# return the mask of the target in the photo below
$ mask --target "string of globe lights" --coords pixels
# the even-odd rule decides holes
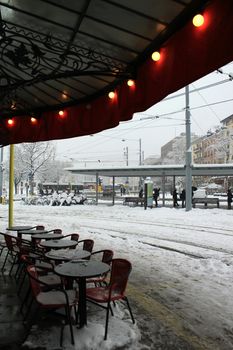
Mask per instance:
[[[200,27],[204,24],[205,20],[203,14],[197,14],[193,17],[192,21],[193,25],[198,28],[199,27]],[[161,58],[161,54],[159,50],[152,52],[151,58],[154,62],[158,62]],[[39,116],[31,115],[30,118],[31,125],[37,125],[40,117]],[[67,116],[67,112],[64,110],[59,110],[58,113],[58,117],[61,119],[65,119]],[[135,88],[136,84],[135,80],[131,79],[127,79],[127,85],[131,88]],[[7,119],[7,123],[8,127],[12,127],[15,125],[15,121],[14,117]],[[109,99],[113,100],[115,99],[117,95],[116,91],[110,91],[108,94]]]

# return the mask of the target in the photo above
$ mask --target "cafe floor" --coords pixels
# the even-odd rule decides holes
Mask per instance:
[[[0,330],[1,328],[0,337],[0,350],[19,350],[20,346],[25,338],[26,334],[26,329],[23,323],[23,317],[19,310],[20,308],[20,300],[17,294],[15,278],[2,274],[0,276]]]

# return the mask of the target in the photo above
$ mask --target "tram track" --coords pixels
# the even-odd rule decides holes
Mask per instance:
[[[189,230],[193,231],[195,228],[195,232],[197,232],[221,235],[226,236],[232,236],[233,238],[233,230],[231,229],[214,228],[214,230],[212,226],[206,226],[198,225],[194,227],[193,225],[184,224],[184,223],[180,224],[176,223],[175,224],[171,222],[167,223],[157,222],[146,222],[142,220],[136,220],[134,218],[132,224],[141,224],[145,226],[162,227],[177,228],[181,230]],[[114,221],[118,222],[122,222],[129,223],[129,221],[121,218],[114,218]],[[110,220],[110,218],[106,216],[106,217],[101,216],[101,220],[107,219],[105,220]]]
[[[152,235],[148,235],[144,232],[133,232],[133,233],[119,229],[107,228],[103,226],[90,226],[82,225],[89,229],[102,230],[114,233],[118,233],[114,235],[112,234],[109,235],[113,238],[118,238],[126,240],[126,235],[130,235],[130,239],[131,238],[135,237],[139,243],[144,244],[150,245],[150,246],[158,248],[172,251],[197,258],[202,258],[200,259],[207,258],[202,255],[195,254],[172,247],[159,244],[156,242],[160,241],[177,244],[185,246],[189,248],[195,248],[202,249],[206,251],[213,251],[217,253],[225,254],[233,256],[233,251],[227,249],[212,247],[202,244],[192,242],[185,240],[180,240],[158,236],[154,234]],[[137,238],[143,236],[144,240],[139,239]],[[98,231],[91,231],[94,233],[98,233]],[[146,241],[145,239],[149,239],[151,241]],[[157,227],[157,224],[152,225]],[[165,226],[170,227],[169,224]],[[211,233],[215,233],[211,231]]]

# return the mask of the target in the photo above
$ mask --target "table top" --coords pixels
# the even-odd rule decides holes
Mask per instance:
[[[54,270],[58,275],[63,276],[74,278],[80,278],[84,277],[85,278],[96,277],[105,273],[109,271],[111,267],[107,264],[102,262],[88,260],[90,261],[80,260],[72,260],[72,261],[57,265],[54,269]]]
[[[36,233],[32,235],[32,239],[46,239],[44,240],[56,239],[54,240],[62,238],[63,236],[62,234],[52,233]]]
[[[60,261],[65,261],[83,259],[88,258],[91,254],[91,253],[85,250],[79,249],[61,249],[57,250],[52,250],[46,253],[45,254],[46,257],[53,260]]]
[[[21,234],[28,234],[32,235],[37,234],[44,234],[48,232],[47,230],[39,230],[31,229],[25,230],[26,229],[20,231]]]
[[[6,228],[6,230],[13,231],[18,231],[27,230],[31,230],[31,229],[36,226],[34,226],[30,225],[32,226],[28,226],[24,225],[26,226],[14,226]]]
[[[77,241],[71,240],[59,239],[61,240],[53,240],[43,241],[39,244],[42,246],[47,248],[51,248],[58,249],[72,247],[76,246],[78,243]]]

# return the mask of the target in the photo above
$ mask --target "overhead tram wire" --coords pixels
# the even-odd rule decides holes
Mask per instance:
[[[143,113],[139,113],[142,114],[148,115],[149,118],[142,118],[138,120],[132,120],[120,123],[120,125],[130,123],[137,123],[143,121],[141,120],[150,119],[165,119],[182,120],[184,119],[168,118],[164,118],[169,115],[173,115],[184,111],[184,109],[180,109],[182,110],[175,111],[168,113],[161,114],[157,116],[154,116],[149,114]],[[223,84],[232,80],[233,76],[226,73],[225,74],[229,76],[229,78],[219,82],[203,86],[199,88],[196,88],[190,91],[190,93],[198,92],[205,89],[213,87],[218,85]],[[190,111],[193,110],[207,107],[222,103],[226,103],[232,101],[233,101],[233,99],[227,99],[229,100],[225,100],[212,103],[207,103],[204,105],[199,106],[190,108]],[[180,96],[184,96],[185,93],[181,93],[166,98],[163,100],[161,102],[176,98]],[[124,132],[129,130],[129,128],[118,131],[116,132],[119,133],[123,136],[126,133]],[[97,146],[102,144],[104,142],[97,142],[93,147]],[[134,128],[130,128],[130,131],[138,130],[138,126]],[[165,127],[162,125],[157,125],[154,127]],[[179,124],[175,125],[169,125],[171,126],[175,126],[182,125],[184,124]],[[140,129],[145,128],[147,127],[144,127],[140,126]],[[88,148],[90,148],[90,144],[88,144]],[[199,125],[197,126],[201,129]],[[84,144],[84,148],[86,147]],[[217,71],[220,73],[222,72]]]
[[[219,117],[215,111],[211,108],[211,105],[208,105],[208,101],[206,99],[200,92],[201,91],[197,91],[198,94],[205,103],[207,108],[209,108],[209,109],[215,116],[218,120],[218,122],[221,122],[221,118],[219,118]],[[195,85],[193,84],[192,85],[195,89]]]
[[[232,79],[228,78],[230,79],[225,79],[225,80],[210,84],[206,85],[196,89],[192,90],[189,91],[189,94],[199,91],[209,88],[214,87],[218,85],[220,85],[231,81]],[[164,102],[175,98],[180,97],[185,95],[185,92],[183,92],[178,94],[170,96],[169,96],[159,102]]]

